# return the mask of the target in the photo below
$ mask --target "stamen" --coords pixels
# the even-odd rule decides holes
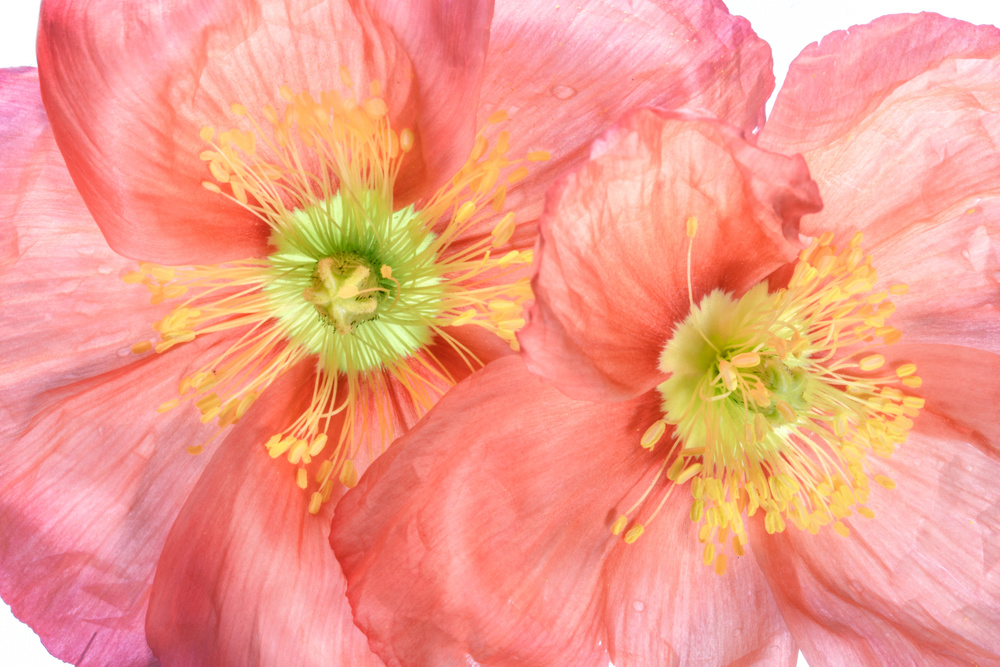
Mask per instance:
[[[469,159],[437,193],[417,206],[396,209],[392,198],[395,180],[416,139],[409,127],[397,132],[391,127],[380,81],[370,81],[364,97],[326,91],[317,98],[281,87],[284,108],[264,107],[259,117],[238,103],[230,106],[243,127],[222,132],[204,126],[199,135],[210,147],[200,154],[215,181],[204,181],[204,188],[232,199],[271,227],[271,255],[212,266],[166,267],[144,263],[122,280],[148,288],[153,304],[184,297],[155,327],[159,342],[137,341],[132,352],[167,352],[204,334],[227,332],[233,342],[221,355],[182,380],[178,397],[159,406],[162,413],[190,400],[206,422],[217,421],[219,431],[239,421],[274,380],[305,360],[316,364],[311,403],[299,417],[263,444],[271,458],[285,457],[296,469],[295,484],[310,492],[309,511],[315,513],[331,498],[335,482],[351,487],[358,480],[354,462],[362,443],[374,444],[372,455],[395,435],[394,402],[400,386],[419,415],[455,380],[428,348],[435,337],[451,345],[472,370],[481,362],[449,334],[446,327],[474,324],[489,330],[517,348],[515,333],[523,324],[522,308],[531,295],[527,267],[532,262],[532,251],[511,250],[495,259],[490,250],[505,246],[515,231],[514,214],[502,215],[491,236],[469,243],[462,234],[503,211],[508,186],[527,175],[524,163],[549,159],[546,151],[532,151],[523,159],[508,158],[510,132],[498,131],[493,139],[478,133]],[[348,71],[342,67],[339,76],[346,89],[355,89]],[[488,119],[491,126],[505,122],[507,114],[499,110]]]
[[[766,283],[758,284],[737,300],[718,290],[693,305],[689,242],[688,287],[692,313],[675,331],[661,357],[661,369],[671,376],[661,386],[665,416],[647,429],[639,444],[647,450],[663,435],[666,423],[673,426],[674,442],[660,463],[669,483],[660,486],[658,474],[636,503],[615,521],[612,532],[618,535],[652,495],[660,495],[654,510],[637,526],[649,526],[673,488],[690,483],[692,521],[702,523],[703,561],[721,575],[727,568],[726,549],[740,556],[747,538],[743,517],[764,511],[764,528],[770,533],[785,531],[787,524],[814,533],[827,524],[845,538],[851,533],[842,520],[856,513],[869,519],[875,514],[865,506],[870,492],[867,452],[887,458],[904,441],[925,400],[904,392],[920,384],[914,363],[899,364],[891,373],[879,372],[887,362],[878,348],[898,341],[902,333],[885,323],[895,308],[887,297],[907,292],[901,284],[875,294],[876,275],[869,258],[860,251],[861,235],[857,233],[842,253],[830,246],[833,234],[825,233],[801,253],[787,287],[769,294]],[[894,488],[894,481],[878,473],[871,478],[886,489]],[[697,232],[697,221],[691,218],[686,223],[689,240]]]

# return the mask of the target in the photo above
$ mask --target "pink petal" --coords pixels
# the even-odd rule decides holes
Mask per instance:
[[[111,252],[74,187],[43,113],[35,70],[2,70],[0,82],[0,141],[5,148],[0,156],[0,235],[3,253],[0,257],[0,333],[4,351],[0,381],[0,415],[26,406],[29,399],[73,383],[126,367],[136,361],[130,346],[153,335],[151,325],[165,314],[165,307],[152,307],[144,287],[122,283],[121,276],[135,269],[135,263]]]
[[[0,549],[0,592],[18,617],[32,626],[52,653],[72,663],[86,659],[98,664],[146,664],[153,660],[144,636],[145,607],[153,570],[169,526],[206,461],[186,454],[183,446],[204,441],[210,430],[189,413],[155,414],[155,406],[176,395],[176,380],[207,346],[198,342],[184,354],[138,359],[129,346],[149,333],[158,312],[149,306],[146,290],[123,283],[119,277],[132,264],[110,251],[71,182],[43,113],[35,70],[0,71],[0,229],[5,242],[0,267],[0,345],[4,351],[0,372],[0,437],[5,452],[0,464],[0,523],[4,526]]]
[[[852,531],[846,539],[826,529],[815,535],[793,529],[772,536],[750,531],[755,553],[770,581],[779,607],[810,665],[881,664],[995,664],[1000,661],[995,632],[1000,623],[1000,497],[996,482],[1000,469],[996,440],[985,451],[930,411],[919,416],[917,429],[895,455],[878,467],[898,483],[892,492],[874,485],[869,507],[876,513],[872,521],[855,516],[843,521]],[[1000,367],[993,356],[990,370],[995,378]],[[990,387],[996,400],[996,381]]]
[[[5,528],[0,545],[0,594],[19,618],[33,627],[51,653],[68,662],[123,665],[151,664],[153,658],[146,643],[144,625],[146,605],[156,563],[171,524],[208,459],[189,455],[184,447],[206,442],[214,427],[204,426],[192,412],[181,409],[157,416],[155,406],[176,396],[178,378],[220,352],[199,342],[188,345],[184,355],[153,356],[126,368],[95,373],[93,377],[62,378],[65,384],[3,406],[0,416],[0,438],[5,452],[0,464],[0,521]]]
[[[173,527],[163,551],[153,585],[146,624],[148,640],[158,659],[165,664],[261,665],[381,665],[354,624],[344,593],[346,584],[328,543],[332,505],[315,517],[308,512],[309,495],[296,486],[293,466],[270,458],[262,444],[304,408],[309,395],[296,388],[311,385],[309,365],[303,365],[281,378],[222,442]]]
[[[569,396],[594,400],[619,400],[645,393],[664,379],[658,368],[658,357],[674,328],[689,312],[685,256],[687,242],[685,220],[696,216],[699,229],[693,245],[691,271],[695,302],[716,287],[741,293],[795,256],[798,218],[820,207],[819,197],[802,160],[761,151],[747,142],[738,130],[719,121],[687,113],[641,110],[631,114],[592,147],[590,161],[551,190],[542,222],[533,283],[536,301],[520,338],[528,368],[554,383]]]
[[[1000,420],[996,407],[1000,402],[1000,356],[971,348],[952,345],[900,344],[883,349],[887,368],[894,368],[903,363],[915,363],[922,385],[916,389],[906,389],[907,393],[923,397],[927,402],[924,411],[945,422],[964,439],[987,453],[1000,447]],[[905,448],[901,455],[905,456]]]
[[[658,397],[652,394],[625,403],[595,404],[574,401],[530,375],[517,358],[498,360],[452,390],[424,420],[380,458],[337,508],[331,542],[347,575],[354,617],[386,664],[456,664],[472,661],[489,665],[607,664],[606,645],[615,664],[670,664],[651,659],[669,655],[734,661],[759,649],[769,656],[793,661],[794,650],[752,557],[737,563],[730,584],[701,565],[686,508],[669,507],[667,516],[650,528],[648,543],[626,546],[610,534],[610,521],[625,502],[639,495],[633,485],[657,465],[637,444],[643,430],[658,417]],[[681,644],[714,622],[731,629],[726,638],[716,633]],[[676,616],[670,598],[694,605]],[[694,594],[717,593],[718,597],[684,598],[680,584]],[[756,619],[738,619],[752,603]],[[637,600],[645,600],[644,613],[635,614]],[[687,565],[698,558],[700,570]],[[679,542],[677,532],[692,539]],[[767,652],[772,642],[780,649]]]
[[[502,127],[510,132],[510,156],[519,157],[530,151],[547,150],[552,156],[548,162],[529,164],[530,176],[508,190],[507,207],[517,214],[518,230],[511,242],[513,247],[531,247],[535,239],[535,222],[542,212],[543,195],[553,180],[587,160],[589,144],[628,111],[638,106],[703,109],[749,132],[764,122],[764,105],[774,87],[769,46],[754,34],[745,18],[730,15],[721,1],[713,0],[686,0],[667,3],[638,0],[625,4],[599,0],[584,0],[571,3],[497,2],[491,34],[479,115],[480,126],[499,108],[508,111],[511,120]],[[497,220],[492,220],[469,233],[488,233]]]
[[[637,478],[636,463],[619,444],[637,437],[637,423],[655,420],[655,400],[600,406],[572,402],[531,376],[516,356],[496,361],[447,394],[429,416],[374,463],[356,488],[347,493],[337,508],[331,541],[346,575],[356,622],[368,635],[373,649],[389,665],[483,663],[492,665],[527,664],[607,665],[593,602],[600,583],[600,564],[612,541],[605,517],[627,489],[629,474]],[[608,446],[595,449],[575,440],[581,422]]]
[[[797,649],[776,606],[769,587],[749,549],[744,557],[730,556],[727,571],[721,577],[702,563],[702,547],[697,537],[699,526],[690,520],[691,495],[685,486],[675,489],[661,511],[638,540],[629,546],[619,542],[605,564],[607,586],[604,603],[604,620],[608,627],[610,656],[616,667],[645,667],[651,665],[796,665]]]
[[[421,132],[421,150],[400,182],[416,195],[449,170],[461,142],[469,142],[475,107],[456,104],[472,97],[479,84],[489,13],[480,2],[441,4],[423,11],[385,11],[389,24],[377,18],[361,3],[309,3],[302,0],[188,0],[152,5],[142,0],[80,3],[52,0],[43,6],[38,49],[47,109],[77,186],[112,246],[124,254],[167,263],[211,262],[260,254],[266,247],[266,228],[242,209],[200,187],[209,174],[198,154],[206,147],[198,136],[201,126],[232,127],[235,123],[228,107],[238,101],[253,111],[278,100],[278,87],[317,92],[340,87],[339,66],[347,66],[358,86],[375,77],[383,82],[391,115],[399,125],[415,125]]]
[[[823,195],[824,211],[803,221],[803,232],[812,235],[831,229],[846,237],[865,229],[866,244],[877,244],[895,234],[954,220],[960,212],[996,197],[994,186],[1000,176],[1000,155],[993,149],[1000,136],[1000,30],[992,26],[976,26],[932,14],[888,16],[846,32],[836,32],[805,49],[793,64],[772,113],[758,139],[761,147],[786,153],[802,153]]]
[[[998,297],[1000,274],[1000,197],[976,197],[973,201],[929,219],[920,221],[869,248],[881,284],[886,287],[902,283],[908,285],[908,294],[892,298],[896,308],[889,323],[902,331],[904,342],[955,345],[1000,353],[1000,311]]]

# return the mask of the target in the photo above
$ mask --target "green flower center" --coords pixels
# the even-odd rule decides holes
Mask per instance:
[[[319,356],[327,372],[367,371],[388,366],[415,353],[432,340],[431,324],[441,311],[444,290],[433,244],[434,238],[412,206],[395,212],[384,209],[375,193],[363,193],[348,199],[337,193],[319,204],[289,213],[287,221],[272,234],[271,241],[277,250],[268,257],[273,279],[264,289],[287,336]],[[339,336],[327,336],[331,327]]]

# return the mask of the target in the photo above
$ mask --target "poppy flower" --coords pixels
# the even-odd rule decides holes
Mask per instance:
[[[811,665],[930,663],[991,664],[1000,660],[1000,489],[998,270],[997,134],[1000,130],[1000,30],[924,14],[891,16],[829,36],[796,58],[766,124],[755,138],[701,112],[642,109],[628,115],[592,145],[589,162],[550,189],[542,218],[533,282],[536,300],[520,336],[522,356],[496,360],[458,385],[341,499],[330,540],[345,571],[354,617],[386,664],[595,665],[794,665],[799,648]]]
[[[379,664],[349,614],[342,575],[327,541],[333,504],[373,458],[458,380],[515,345],[542,195],[556,174],[585,160],[587,144],[627,108],[642,103],[702,106],[751,131],[772,84],[767,46],[716,2],[614,4],[590,1],[565,8],[482,2],[322,2],[274,1],[79,2],[45,1],[39,31],[39,70],[4,70],[0,114],[3,203],[0,339],[3,348],[0,486],[0,594],[58,658],[85,664]]]

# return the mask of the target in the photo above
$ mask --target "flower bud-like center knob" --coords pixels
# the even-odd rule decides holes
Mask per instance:
[[[359,255],[347,252],[340,252],[320,259],[312,276],[312,285],[303,291],[303,298],[314,306],[322,321],[335,329],[341,335],[352,333],[360,324],[377,318],[379,304],[386,296],[386,290],[379,285],[378,276],[370,262]]]

